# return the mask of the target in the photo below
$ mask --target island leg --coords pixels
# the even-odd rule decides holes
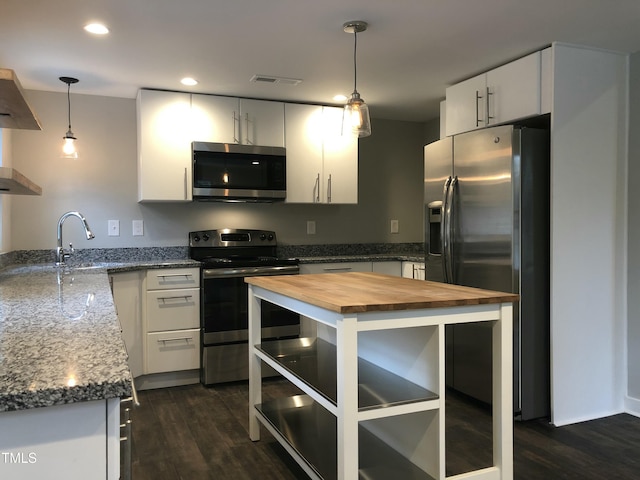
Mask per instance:
[[[261,386],[261,361],[254,353],[254,346],[261,343],[261,300],[254,295],[253,286],[249,284],[248,289],[248,307],[249,347],[248,349],[249,361],[249,433],[251,441],[256,441],[260,440],[260,426],[254,406],[262,403]]]
[[[493,330],[493,426],[494,433],[493,438],[493,456],[494,465],[499,468],[501,480],[513,480],[513,424],[514,420],[513,409],[513,379],[512,375],[513,365],[513,306],[510,302],[501,305],[500,319],[495,324]]]
[[[358,365],[357,318],[344,317],[337,325],[336,334],[337,378],[337,475],[338,480],[358,479],[359,458],[358,413]]]

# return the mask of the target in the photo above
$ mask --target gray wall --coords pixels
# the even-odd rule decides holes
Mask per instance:
[[[43,126],[43,131],[12,130],[12,164],[44,189],[41,197],[12,196],[10,224],[3,223],[4,229],[10,228],[10,244],[2,247],[2,251],[55,248],[56,239],[55,225],[61,214],[70,210],[79,210],[86,216],[97,237],[90,242],[83,238],[79,224],[71,217],[64,225],[64,242],[73,242],[75,248],[100,248],[187,245],[186,234],[191,230],[226,227],[271,229],[277,231],[280,244],[422,242],[422,145],[438,138],[437,121],[430,124],[372,119],[373,135],[360,141],[359,205],[228,204],[206,203],[137,203],[136,164],[136,123],[135,100],[71,94],[72,128],[78,139],[80,159],[61,159],[59,153],[62,139],[67,127],[67,99],[64,93],[28,91],[27,95]],[[120,219],[120,237],[107,237],[108,219]],[[131,222],[135,219],[144,219],[144,237],[132,237]],[[306,220],[316,220],[317,235],[306,235]],[[399,234],[389,234],[391,218],[399,220]]]
[[[640,52],[630,56],[630,65],[629,140],[628,163],[628,271],[627,351],[628,396],[640,401],[640,297],[638,293],[640,289],[640,219],[638,213],[640,206],[640,63]]]

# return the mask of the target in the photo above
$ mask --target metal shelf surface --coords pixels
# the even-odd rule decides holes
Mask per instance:
[[[259,419],[269,424],[277,434],[276,438],[287,443],[298,455],[298,461],[303,461],[322,480],[337,480],[337,456],[336,435],[337,423],[335,417],[306,395],[297,395],[292,397],[282,398],[263,403],[255,406]],[[433,478],[383,442],[361,425],[358,430],[359,444],[359,480],[365,480],[433,480]]]
[[[335,405],[337,401],[337,383],[336,346],[318,338],[297,338],[264,342],[256,348],[273,359],[314,389]],[[358,403],[359,411],[438,399],[438,394],[413,383],[378,366],[359,357],[358,366]]]

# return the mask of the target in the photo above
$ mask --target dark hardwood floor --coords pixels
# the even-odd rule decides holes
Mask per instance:
[[[133,411],[133,461],[132,476],[134,480],[267,479],[283,480],[308,478],[270,434],[262,427],[261,441],[254,443],[248,437],[248,387],[246,383],[233,383],[208,388],[196,385],[138,392],[141,406]],[[516,480],[561,479],[640,479],[640,419],[627,415],[616,415],[611,417],[558,428],[552,426],[545,420],[516,422],[514,430],[514,450],[515,476]],[[447,394],[447,476],[491,464],[491,419],[487,409],[452,394]],[[264,383],[263,399],[291,393],[291,386],[280,380],[269,380]]]

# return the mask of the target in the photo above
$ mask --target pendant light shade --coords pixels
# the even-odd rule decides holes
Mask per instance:
[[[70,94],[70,85],[73,84],[78,83],[78,79],[71,77],[58,77],[62,82],[67,84],[68,90],[67,89],[68,109],[68,129],[63,138],[64,142],[62,148],[62,158],[78,158],[78,154],[75,143],[77,139],[71,129],[71,117]]]
[[[357,90],[357,34],[366,30],[369,25],[363,21],[351,21],[346,23],[342,26],[345,32],[354,34],[354,90],[350,98],[344,108],[343,117],[343,127],[344,131],[349,131],[361,138],[371,135],[371,125],[368,105],[364,101]]]

